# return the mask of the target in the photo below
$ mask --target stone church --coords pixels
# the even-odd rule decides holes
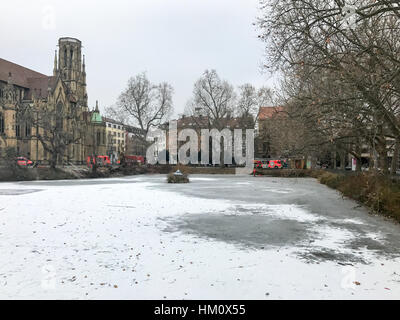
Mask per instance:
[[[97,155],[104,155],[106,151],[106,128],[101,116],[96,101],[96,108],[89,110],[86,86],[85,55],[82,56],[82,43],[77,38],[59,38],[58,47],[54,59],[53,76],[48,76],[0,58],[0,156],[9,147],[14,148],[19,156],[25,156],[38,163],[48,164],[52,161],[58,164],[84,164],[88,156]]]

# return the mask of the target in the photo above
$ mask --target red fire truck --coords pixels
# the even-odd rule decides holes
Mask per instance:
[[[98,155],[100,156],[96,156],[96,158],[92,156],[88,156],[87,159],[87,163],[88,167],[92,168],[93,164],[98,164],[96,165],[103,167],[112,165],[111,164],[111,162],[109,156],[104,155]]]
[[[145,159],[144,156],[129,155],[124,157],[124,162],[125,160],[126,165],[134,165],[138,164],[141,165],[145,163]]]

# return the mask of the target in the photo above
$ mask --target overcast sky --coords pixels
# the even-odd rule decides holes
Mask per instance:
[[[119,94],[126,86],[129,77],[146,70],[151,81],[156,82],[166,81],[172,84],[175,90],[174,99],[175,116],[183,111],[186,103],[191,96],[194,83],[206,69],[216,69],[220,76],[236,86],[248,82],[258,87],[265,85],[273,86],[272,80],[260,72],[263,59],[263,45],[257,38],[257,31],[253,25],[258,13],[258,0],[83,0],[56,1],[42,0],[16,0],[0,2],[0,40],[1,46],[0,57],[49,75],[52,73],[54,53],[59,37],[75,37],[82,41],[86,57],[89,106],[94,107],[95,100],[99,100],[101,108],[114,104]]]

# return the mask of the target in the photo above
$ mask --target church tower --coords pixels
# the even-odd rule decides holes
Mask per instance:
[[[56,73],[59,74],[64,83],[68,86],[70,93],[74,95],[83,105],[87,106],[86,79],[85,65],[84,58],[82,60],[82,45],[81,41],[75,38],[65,37],[59,39],[58,64]],[[57,59],[55,59],[55,64],[57,63]]]

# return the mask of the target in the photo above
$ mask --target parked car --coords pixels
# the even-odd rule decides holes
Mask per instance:
[[[32,161],[25,157],[17,157],[17,164],[22,167],[34,166],[33,165],[33,161]]]

